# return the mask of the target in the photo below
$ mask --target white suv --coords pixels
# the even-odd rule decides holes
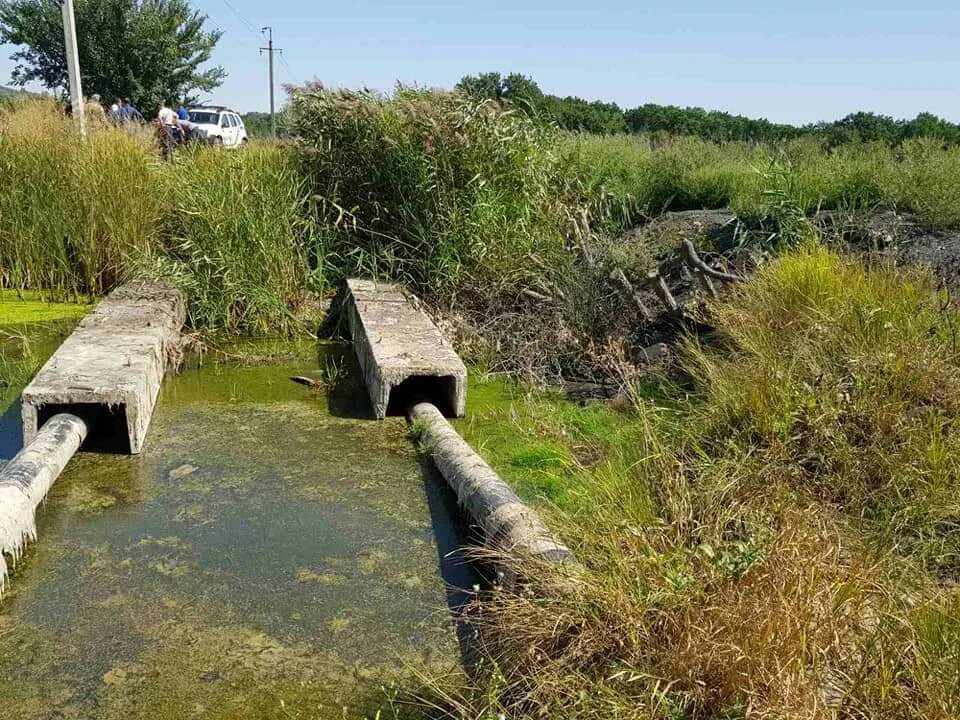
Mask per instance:
[[[188,127],[191,138],[198,139],[213,145],[228,147],[239,147],[247,142],[247,133],[242,119],[237,113],[222,107],[196,107],[189,110],[189,123]]]

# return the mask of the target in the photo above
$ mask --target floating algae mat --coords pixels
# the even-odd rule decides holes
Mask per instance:
[[[446,581],[459,586],[473,582],[457,558],[445,556],[464,543],[453,500],[441,483],[423,469],[400,418],[379,422],[354,418],[350,390],[327,395],[289,382],[290,375],[318,375],[318,367],[344,368],[348,355],[338,348],[316,358],[246,367],[220,365],[188,370],[166,380],[142,456],[78,455],[54,487],[38,517],[39,542],[29,548],[0,604],[0,718],[150,718],[313,718],[372,717],[384,700],[384,685],[409,683],[412,667],[441,672],[457,666],[459,656]]]

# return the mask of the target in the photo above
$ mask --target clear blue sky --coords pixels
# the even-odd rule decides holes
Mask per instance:
[[[783,0],[706,2],[611,0],[606,2],[525,0],[423,1],[193,0],[225,33],[214,56],[230,75],[213,99],[242,111],[266,109],[266,62],[258,54],[260,26],[272,25],[285,59],[277,65],[278,83],[320,78],[326,85],[388,89],[397,81],[450,88],[462,75],[490,70],[531,74],[546,92],[615,101],[627,107],[647,102],[700,106],[779,121],[803,123],[837,118],[860,108],[904,118],[926,110],[960,123],[960,3],[955,0],[805,0],[785,10]],[[9,46],[0,50],[0,84],[9,79]]]

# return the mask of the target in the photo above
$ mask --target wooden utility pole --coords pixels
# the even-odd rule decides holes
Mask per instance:
[[[274,68],[274,53],[283,53],[282,49],[274,48],[271,26],[262,27],[262,32],[268,33],[268,47],[259,49],[261,56],[265,51],[268,55],[269,75],[269,97],[272,135],[276,137],[275,97]]]
[[[71,99],[72,114],[78,126],[81,137],[86,138],[85,109],[81,83],[78,50],[76,40],[75,18],[73,0],[62,0],[62,9],[67,67]]]

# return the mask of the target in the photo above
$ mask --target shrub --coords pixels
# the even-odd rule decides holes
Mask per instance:
[[[286,334],[298,327],[296,312],[310,290],[324,290],[322,236],[306,217],[307,189],[294,156],[285,148],[267,145],[254,145],[232,152],[217,152],[202,148],[184,155],[177,163],[165,165],[157,174],[157,184],[165,205],[160,242],[144,264],[146,270],[166,277],[185,290],[189,299],[188,313],[191,326],[268,334]]]
[[[292,122],[301,140],[321,223],[334,229],[331,249],[340,274],[357,273],[400,280],[448,302],[466,288],[490,298],[541,273],[534,262],[555,267],[564,265],[562,232],[569,214],[554,190],[559,159],[554,134],[521,113],[503,109],[491,102],[476,102],[459,95],[398,88],[390,98],[367,92],[332,91],[310,85],[295,92],[291,105]]]
[[[79,143],[70,120],[61,115],[52,101],[21,101],[0,115],[0,274],[0,283],[21,288],[53,288],[75,293],[103,293],[126,276],[125,258],[141,254],[154,239],[160,198],[153,188],[150,153],[143,141],[118,130],[92,132],[88,143]]]

